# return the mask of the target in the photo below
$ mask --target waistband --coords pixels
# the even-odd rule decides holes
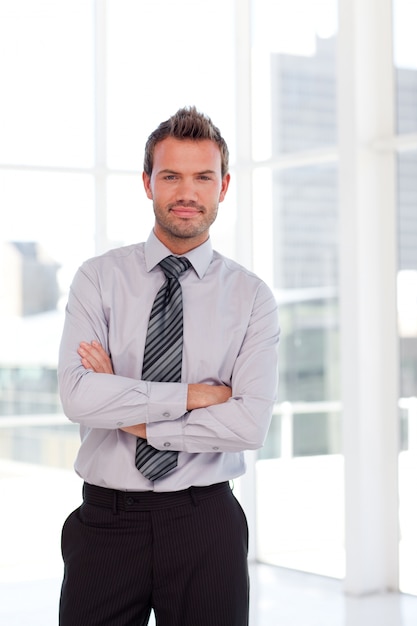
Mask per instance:
[[[193,486],[184,490],[169,492],[160,492],[146,491],[140,492],[122,491],[106,488],[84,483],[83,492],[84,502],[99,507],[112,509],[114,512],[123,511],[148,511],[178,506],[191,503],[197,506],[199,501],[219,495],[221,495],[232,492],[228,481],[207,486],[199,487]]]

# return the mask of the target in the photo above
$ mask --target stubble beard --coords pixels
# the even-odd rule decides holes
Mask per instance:
[[[201,212],[198,221],[194,218],[182,218],[171,215],[170,211],[175,205],[169,205],[165,208],[162,208],[154,202],[153,206],[156,221],[158,225],[165,233],[168,237],[183,239],[191,239],[199,236],[209,231],[210,227],[214,222],[217,216],[218,209],[218,205],[214,205],[209,211],[204,206],[193,203],[182,203],[181,206],[197,208]]]

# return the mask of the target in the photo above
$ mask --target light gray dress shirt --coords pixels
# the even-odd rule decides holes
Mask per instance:
[[[149,315],[155,296],[165,279],[158,262],[171,253],[152,232],[147,242],[119,248],[85,262],[75,275],[70,291],[60,352],[58,371],[60,391],[64,411],[70,420],[80,424],[81,444],[75,464],[76,472],[88,483],[121,490],[175,491],[193,486],[203,486],[231,479],[245,473],[243,450],[261,448],[266,436],[277,391],[277,349],[279,334],[276,302],[269,288],[258,277],[233,261],[212,250],[210,240],[185,254],[193,266],[180,277],[183,292],[184,336],[182,383],[141,381],[141,371]],[[179,450],[178,466],[155,483],[148,480],[134,467],[136,437],[119,428],[146,422],[148,442],[157,448]],[[227,402],[186,412],[187,383],[204,383],[231,386],[233,395]],[[114,375],[94,372],[83,367],[77,352],[80,342],[97,340],[111,356]]]

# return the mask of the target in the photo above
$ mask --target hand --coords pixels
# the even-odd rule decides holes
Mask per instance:
[[[111,360],[109,356],[101,345],[101,344],[96,341],[92,341],[91,343],[83,342],[79,345],[78,353],[81,357],[81,362],[84,368],[93,370],[94,372],[99,373],[114,374]]]
[[[198,408],[204,408],[209,406],[226,402],[232,395],[232,389],[229,387],[224,385],[196,384],[188,384],[187,407],[188,410],[192,410]]]

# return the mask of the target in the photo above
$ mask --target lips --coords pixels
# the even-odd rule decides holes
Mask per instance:
[[[185,218],[191,218],[201,213],[201,210],[195,207],[177,206],[173,206],[169,211],[178,217]]]

